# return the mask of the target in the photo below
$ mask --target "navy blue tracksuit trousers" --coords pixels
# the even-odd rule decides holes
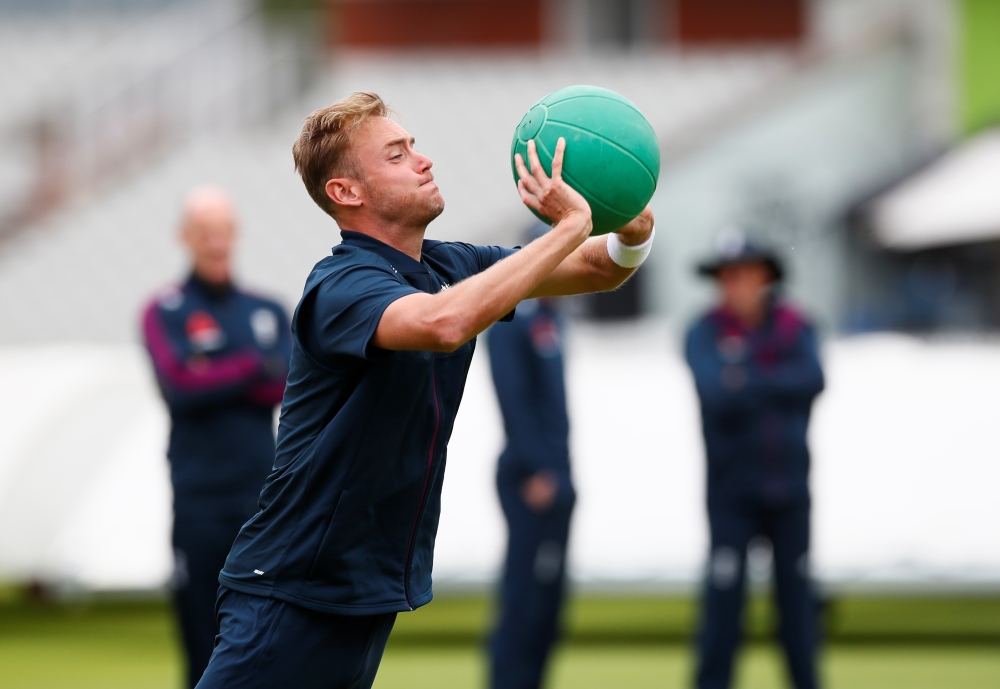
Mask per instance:
[[[319,612],[275,599],[243,593],[222,587],[217,605],[219,634],[212,660],[196,689],[370,689],[375,679],[383,653],[396,617],[396,613],[351,616]]]
[[[559,635],[560,615],[565,592],[565,557],[575,493],[571,479],[569,451],[569,423],[565,390],[561,318],[549,300],[522,301],[511,324],[491,330],[488,341],[492,375],[503,416],[507,444],[498,461],[497,482],[499,497],[508,526],[509,538],[498,603],[497,625],[493,635],[490,679],[491,689],[538,689],[541,685],[548,657]],[[558,482],[552,504],[538,512],[527,505],[521,495],[527,481],[541,473]]]
[[[218,577],[238,532],[249,516],[243,512],[225,513],[213,515],[189,514],[175,509],[172,539],[176,566],[174,586],[174,601],[187,661],[187,687],[195,687],[207,666],[212,653],[218,628],[215,610],[218,588]]]
[[[565,556],[571,516],[575,497],[567,475],[561,477],[559,496],[551,509],[543,513],[535,512],[526,505],[520,493],[523,480],[517,477],[507,478],[501,470],[497,481],[500,500],[509,528],[508,549],[501,586],[498,624],[492,639],[491,686],[495,689],[536,689],[541,685],[548,656],[559,636],[562,604],[565,593]]]
[[[817,686],[815,653],[817,645],[817,603],[810,584],[808,559],[810,524],[809,500],[778,506],[769,506],[750,500],[725,500],[709,506],[711,553],[706,580],[699,644],[701,655],[697,679],[698,689],[727,689],[731,684],[733,659],[741,638],[741,621],[744,597],[747,547],[752,538],[763,535],[772,545],[776,599],[780,622],[779,637],[787,658],[791,680],[796,689],[813,689]]]

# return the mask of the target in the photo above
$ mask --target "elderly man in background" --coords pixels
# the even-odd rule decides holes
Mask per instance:
[[[205,187],[191,191],[184,206],[181,239],[190,256],[191,272],[183,284],[163,290],[146,308],[142,318],[143,335],[171,418],[169,453],[174,500],[175,603],[187,660],[188,686],[196,686],[213,651],[217,625],[214,611],[219,574],[239,529],[256,511],[259,492],[272,467],[275,455],[274,408],[282,400],[290,353],[290,331],[285,311],[276,302],[242,291],[233,284],[231,260],[236,231],[234,206],[226,193],[220,189]]]
[[[816,688],[817,607],[809,577],[810,495],[808,484],[809,454],[806,437],[812,403],[825,386],[813,327],[798,311],[777,298],[776,287],[784,275],[781,263],[774,253],[747,240],[742,234],[732,234],[721,242],[718,256],[699,267],[699,273],[716,279],[720,294],[719,304],[695,323],[687,335],[686,354],[699,394],[708,465],[707,484],[711,549],[700,630],[697,681],[698,689],[722,689],[730,685],[734,655],[739,643],[748,545],[753,538],[762,537],[771,543],[780,623],[780,639],[786,653],[791,679],[797,689]]]

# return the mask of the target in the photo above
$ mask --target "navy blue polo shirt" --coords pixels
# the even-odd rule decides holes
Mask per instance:
[[[255,512],[257,496],[274,462],[273,410],[282,400],[291,345],[288,318],[280,304],[229,285],[213,286],[192,275],[184,284],[165,290],[145,308],[142,320],[143,333],[160,388],[172,417],[168,451],[176,517],[233,514],[246,518]]]
[[[293,343],[289,375],[280,418],[275,466],[260,495],[260,510],[241,530],[219,579],[222,585],[235,590],[275,598],[319,611],[358,615],[411,610],[431,600],[431,572],[447,447],[475,347],[474,339],[451,353],[382,350],[370,342],[384,310],[398,298],[419,292],[436,293],[491,267],[514,250],[425,240],[420,262],[364,234],[343,231],[343,242],[313,268],[292,321]]]
[[[540,299],[523,302],[511,324],[489,330],[488,349],[495,388],[503,417],[506,435],[506,445],[499,459],[501,473],[520,481],[543,469],[567,475],[570,470],[569,447],[569,423],[565,388],[562,325],[561,317],[550,301]]]

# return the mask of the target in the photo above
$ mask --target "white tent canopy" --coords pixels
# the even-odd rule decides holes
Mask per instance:
[[[965,142],[928,167],[908,179],[873,203],[870,216],[877,241],[891,249],[909,250],[1000,239],[1000,129],[995,129]]]

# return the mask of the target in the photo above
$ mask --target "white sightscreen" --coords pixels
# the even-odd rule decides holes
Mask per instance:
[[[986,343],[926,342],[902,336],[881,335],[834,341],[824,348],[829,389],[818,402],[811,436],[814,454],[814,561],[818,577],[831,584],[1000,584],[1000,512],[995,390],[1000,389],[1000,346]],[[0,579],[38,578],[85,589],[142,589],[163,586],[170,573],[169,529],[170,497],[165,451],[167,421],[141,350],[130,346],[61,345],[0,350],[0,564]],[[574,468],[579,496],[571,549],[572,574],[578,581],[631,585],[686,585],[696,582],[704,554],[703,461],[696,403],[690,378],[665,327],[649,323],[625,327],[576,326],[569,332],[568,362]],[[476,357],[450,449],[435,567],[438,583],[485,582],[494,578],[505,536],[492,481],[495,461],[503,440],[483,347]]]

